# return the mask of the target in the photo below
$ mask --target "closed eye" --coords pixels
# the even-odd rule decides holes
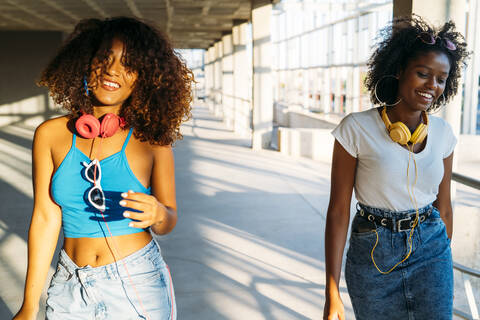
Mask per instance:
[[[422,78],[426,78],[429,76],[426,74],[421,72],[417,72],[417,75]]]

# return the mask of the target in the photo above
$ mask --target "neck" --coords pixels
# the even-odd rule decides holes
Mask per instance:
[[[99,118],[108,113],[112,113],[118,115],[120,111],[120,106],[94,106],[93,109],[93,116],[96,116],[94,117]]]
[[[387,108],[387,113],[392,123],[399,121],[403,122],[406,126],[412,130],[416,128],[422,120],[422,111],[418,110],[413,110],[406,108],[399,104],[392,108]]]

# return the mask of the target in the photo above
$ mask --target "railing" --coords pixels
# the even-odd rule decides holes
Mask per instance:
[[[480,270],[472,269],[455,262],[453,264],[454,268],[463,274],[464,286],[468,303],[470,310],[470,315],[464,312],[455,308],[453,311],[455,315],[468,320],[480,320],[479,312],[477,308],[473,291],[470,280],[466,275],[475,277],[480,279]],[[475,189],[480,190],[480,181],[467,176],[462,175],[454,172],[452,175],[452,180],[462,184],[466,185]]]

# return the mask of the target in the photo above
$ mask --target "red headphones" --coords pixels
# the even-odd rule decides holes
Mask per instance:
[[[101,122],[91,114],[83,114],[76,122],[75,126],[78,133],[84,138],[91,139],[99,136],[104,137],[111,137],[116,133],[119,128],[123,128],[125,125],[125,120],[117,115],[112,113],[107,113],[102,117]]]

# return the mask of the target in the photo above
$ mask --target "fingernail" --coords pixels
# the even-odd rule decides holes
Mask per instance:
[[[122,200],[118,203],[122,206],[126,205],[126,201],[124,200]]]
[[[124,212],[123,215],[125,217],[129,217],[130,216],[129,212]]]
[[[129,223],[129,227],[133,227],[133,223]]]
[[[122,193],[121,196],[123,197],[127,197],[128,194],[126,193]]]

